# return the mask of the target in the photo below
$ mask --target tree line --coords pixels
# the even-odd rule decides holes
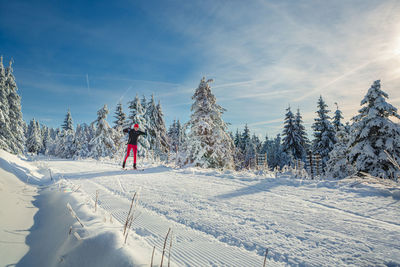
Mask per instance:
[[[128,103],[129,114],[124,113],[122,103],[118,104],[114,112],[114,121],[111,127],[106,120],[110,112],[106,104],[97,111],[97,119],[89,124],[80,124],[74,129],[71,113],[69,109],[61,128],[54,129],[40,123],[33,118],[28,125],[22,120],[20,99],[12,68],[12,61],[6,69],[1,56],[0,69],[0,148],[16,154],[25,152],[48,155],[65,158],[99,158],[104,157],[121,158],[124,153],[126,140],[121,130],[135,123],[148,132],[147,138],[139,138],[139,156],[173,161],[180,166],[195,166],[207,168],[230,169],[239,169],[252,168],[254,161],[258,154],[266,154],[269,168],[281,168],[292,164],[296,161],[306,162],[308,155],[319,155],[325,175],[340,178],[359,172],[366,172],[378,177],[397,179],[399,172],[392,160],[400,164],[400,126],[391,119],[400,118],[395,107],[387,102],[388,96],[381,88],[380,80],[374,82],[361,102],[361,108],[356,116],[344,125],[342,113],[336,103],[336,109],[333,116],[321,95],[317,102],[316,117],[312,125],[313,139],[308,138],[299,108],[294,114],[290,106],[286,109],[282,133],[273,138],[266,137],[262,140],[252,133],[246,124],[242,132],[231,133],[222,117],[226,110],[218,104],[210,85],[213,81],[202,78],[192,97],[191,115],[188,122],[182,123],[178,120],[174,120],[167,130],[160,102],[156,103],[153,95],[148,101],[144,95],[140,100],[138,95]]]

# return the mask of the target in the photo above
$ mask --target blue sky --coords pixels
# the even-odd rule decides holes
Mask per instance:
[[[24,119],[28,121],[33,117],[52,127],[60,127],[69,107],[75,124],[95,120],[97,110],[107,103],[112,116],[117,102],[122,101],[127,112],[127,103],[137,95],[150,97],[151,93],[161,102],[168,126],[175,118],[185,122],[190,116],[191,97],[202,76],[215,79],[211,86],[219,104],[227,109],[223,119],[231,124],[230,130],[242,129],[246,122],[252,131],[263,136],[267,133],[271,136],[281,132],[285,109],[289,105],[294,109],[300,108],[309,131],[315,115],[317,98],[322,95],[331,110],[335,109],[334,102],[338,103],[347,120],[357,113],[361,99],[375,79],[381,79],[383,88],[390,96],[389,102],[400,108],[400,2],[376,0],[300,1],[123,1],[0,1],[0,52],[7,63],[11,56],[14,60],[14,71],[22,100]]]

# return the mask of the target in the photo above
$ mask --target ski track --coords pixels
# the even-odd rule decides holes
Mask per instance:
[[[161,250],[168,227],[172,227],[176,241],[172,250],[173,261],[184,266],[262,266],[264,249],[269,246],[268,266],[284,265],[307,266],[372,266],[387,266],[386,253],[399,265],[400,259],[400,224],[396,222],[400,216],[386,215],[386,219],[380,219],[375,216],[362,214],[366,209],[359,211],[348,210],[353,206],[347,203],[351,198],[341,191],[341,186],[318,188],[315,182],[290,182],[272,179],[258,180],[215,177],[211,174],[192,173],[160,167],[147,169],[143,172],[123,171],[111,163],[94,163],[95,167],[82,172],[82,166],[94,164],[91,162],[70,161],[68,167],[61,166],[56,162],[49,161],[48,166],[57,171],[60,176],[77,185],[95,200],[96,189],[100,191],[99,206],[124,225],[133,193],[142,187],[142,196],[138,196],[140,205],[136,208],[140,215],[134,222],[132,226],[133,231],[144,238],[151,246],[155,245],[157,250]],[[218,218],[202,218],[203,212],[208,212]],[[382,207],[396,207],[396,201],[387,205],[387,200]],[[370,204],[371,200],[357,203],[357,207]],[[247,232],[254,234],[248,238]],[[347,250],[346,246],[355,247]],[[191,212],[198,216],[190,216]]]
[[[163,246],[164,239],[169,225],[171,225],[178,243],[173,245],[172,256],[174,261],[183,265],[194,266],[207,266],[211,264],[213,266],[229,265],[236,266],[256,266],[260,265],[260,259],[255,259],[254,255],[248,256],[246,252],[238,248],[226,246],[217,240],[210,242],[210,237],[204,237],[201,233],[197,233],[188,227],[167,221],[152,213],[138,206],[137,211],[141,214],[133,223],[132,228],[137,234],[145,238],[147,242],[158,250]],[[94,201],[96,197],[96,190],[99,190],[99,200],[98,205],[108,212],[123,225],[127,217],[127,213],[130,204],[129,200],[120,198],[107,188],[97,183],[87,180],[77,180],[72,183],[79,184]],[[207,244],[207,249],[200,250],[195,244],[202,244]],[[121,207],[126,207],[126,210],[121,210]],[[143,234],[143,229],[147,230]]]

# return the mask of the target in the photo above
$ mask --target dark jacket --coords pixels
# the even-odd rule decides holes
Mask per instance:
[[[141,130],[135,131],[134,129],[126,128],[128,129],[123,129],[123,132],[129,134],[128,144],[135,145],[137,145],[137,141],[139,136],[142,135],[147,135],[147,133],[140,131]]]

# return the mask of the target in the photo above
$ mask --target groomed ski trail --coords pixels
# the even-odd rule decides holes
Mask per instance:
[[[169,227],[171,227],[173,232],[174,240],[172,251],[172,260],[177,263],[183,266],[259,266],[263,263],[255,254],[236,247],[229,246],[210,236],[185,226],[161,217],[159,215],[140,206],[137,206],[134,217],[137,217],[132,225],[132,230],[137,234],[143,237],[151,246],[155,246],[160,252],[163,245],[164,239]],[[91,197],[93,201],[96,199],[96,192],[98,189],[99,195],[98,205],[110,214],[122,224],[124,224],[127,216],[130,200],[126,198],[131,196],[124,192],[113,192],[100,184],[87,180],[82,180],[74,180],[73,183],[80,186]]]
[[[161,249],[167,229],[172,226],[176,240],[172,252],[172,260],[182,266],[262,266],[264,248],[269,247],[268,266],[373,266],[385,266],[400,263],[400,227],[397,222],[400,218],[399,200],[385,197],[369,188],[356,188],[333,181],[321,182],[282,178],[275,179],[255,177],[248,174],[220,174],[210,171],[198,171],[189,169],[177,170],[164,167],[154,167],[146,166],[144,173],[131,170],[124,171],[114,164],[91,161],[46,161],[47,166],[56,174],[78,185],[94,199],[96,190],[100,191],[98,204],[123,224],[126,218],[132,196],[137,191],[141,189],[140,203],[137,210],[141,214],[133,224],[132,229],[149,243]]]

